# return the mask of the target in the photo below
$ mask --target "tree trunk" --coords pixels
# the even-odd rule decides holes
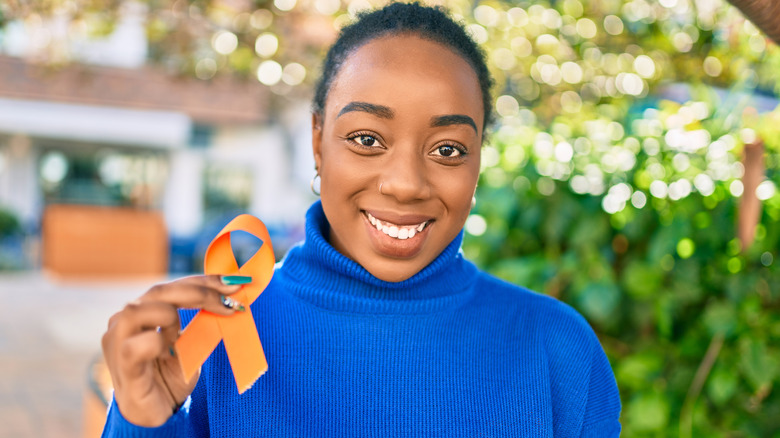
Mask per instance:
[[[774,0],[728,0],[736,7],[755,25],[777,44],[780,44],[780,1]]]
[[[738,218],[738,227],[737,231],[738,237],[742,245],[742,250],[745,251],[750,247],[754,240],[756,227],[760,221],[762,204],[757,195],[756,190],[759,184],[764,180],[765,174],[764,151],[764,143],[760,138],[753,142],[745,145],[743,158],[744,172],[742,179],[744,188],[739,207]]]

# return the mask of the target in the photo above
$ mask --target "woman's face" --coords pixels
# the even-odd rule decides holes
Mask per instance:
[[[464,59],[443,45],[413,35],[381,37],[364,45],[347,58],[329,89],[323,114],[313,117],[313,152],[320,176],[322,205],[331,228],[329,242],[340,252],[361,265],[379,279],[395,282],[409,278],[431,263],[458,234],[468,216],[479,173],[483,118],[482,96],[476,73]]]

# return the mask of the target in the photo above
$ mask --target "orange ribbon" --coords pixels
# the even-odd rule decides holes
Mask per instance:
[[[243,304],[247,311],[237,312],[230,316],[222,316],[203,310],[199,311],[174,344],[186,380],[190,381],[221,340],[223,341],[240,394],[246,391],[268,368],[255,323],[249,307],[269,283],[273,274],[275,260],[269,234],[263,222],[253,216],[245,214],[237,217],[224,227],[211,243],[205,253],[204,268],[206,274],[233,275],[244,275],[253,277],[252,283],[243,286],[241,290],[230,297]],[[262,240],[262,246],[245,264],[239,267],[232,250],[229,236],[232,231],[244,231]]]

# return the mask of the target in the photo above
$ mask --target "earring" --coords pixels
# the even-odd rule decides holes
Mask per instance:
[[[310,183],[310,187],[313,194],[318,197],[320,196],[320,191],[316,190],[315,187],[315,181],[320,180],[320,186],[321,184],[321,178],[317,170],[315,174]]]

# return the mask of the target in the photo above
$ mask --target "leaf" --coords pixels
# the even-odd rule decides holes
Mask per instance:
[[[673,306],[672,301],[668,295],[664,295],[656,301],[655,312],[657,328],[660,335],[664,338],[669,338],[672,332],[674,307]]]
[[[600,215],[587,215],[578,219],[570,233],[569,243],[575,247],[583,247],[594,246],[607,241],[609,232],[609,225],[606,219]]]
[[[728,371],[722,367],[718,367],[713,372],[707,382],[706,390],[709,397],[716,405],[722,405],[730,399],[735,394],[737,387],[737,378],[734,373]]]
[[[616,376],[619,383],[619,387],[629,389],[636,389],[644,387],[658,375],[662,367],[663,363],[661,356],[652,352],[642,352],[622,359],[617,363],[616,372]]]
[[[655,393],[644,394],[632,400],[628,405],[626,412],[626,419],[633,430],[643,432],[660,431],[668,424],[670,412],[669,405],[666,399],[663,395]]]
[[[620,292],[614,283],[601,282],[599,283],[591,283],[582,290],[578,298],[578,304],[587,317],[601,323],[607,323],[613,315],[613,313],[620,301]]]
[[[680,305],[700,302],[704,293],[702,286],[701,266],[694,260],[689,259],[687,260],[680,260],[676,263],[676,267],[672,272],[671,285],[669,289],[672,293],[674,301]]]
[[[703,321],[708,331],[712,335],[719,333],[729,335],[733,333],[737,324],[737,317],[736,310],[732,304],[727,302],[716,302],[708,305],[703,316]]]
[[[740,348],[741,356],[739,365],[743,375],[754,390],[758,390],[766,385],[770,385],[777,374],[780,363],[776,354],[769,353],[765,342],[743,337],[740,344]]]
[[[638,260],[633,260],[625,269],[622,275],[621,284],[632,297],[641,299],[651,297],[658,293],[661,288],[664,272],[658,265],[651,265]]]
[[[536,256],[531,256],[527,257],[509,258],[500,261],[491,268],[491,273],[504,280],[536,290],[542,290],[552,267],[550,263],[544,258]]]

